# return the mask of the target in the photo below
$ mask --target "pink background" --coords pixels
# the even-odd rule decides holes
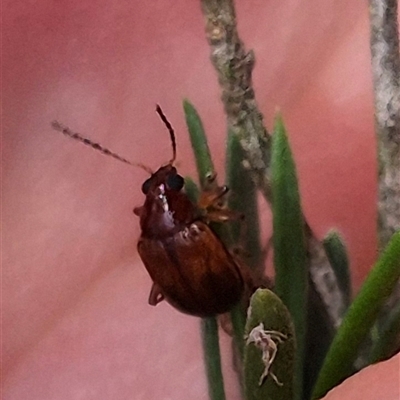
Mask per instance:
[[[3,399],[205,399],[207,391],[200,351],[198,319],[180,314],[165,303],[153,308],[146,303],[151,282],[136,253],[136,241],[139,235],[138,222],[131,209],[144,201],[139,187],[147,175],[142,171],[104,157],[52,131],[50,121],[57,119],[130,159],[157,168],[171,157],[168,135],[154,111],[155,103],[160,103],[177,131],[179,170],[185,175],[195,173],[181,103],[186,96],[196,105],[203,119],[218,170],[222,173],[225,124],[215,72],[210,63],[199,2],[178,1],[46,1],[4,2],[3,25],[3,228]],[[376,164],[367,5],[365,1],[307,1],[269,2],[255,0],[238,3],[237,13],[240,33],[248,49],[253,48],[257,57],[254,79],[257,98],[269,129],[277,106],[281,109],[286,121],[299,172],[304,211],[313,229],[321,238],[331,226],[340,229],[348,245],[356,290],[376,257]],[[230,370],[230,354],[224,350],[228,399],[237,399],[237,386]],[[229,338],[222,336],[222,340],[229,349]],[[264,230],[269,230],[268,214]]]

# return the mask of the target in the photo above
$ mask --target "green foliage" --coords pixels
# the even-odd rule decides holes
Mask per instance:
[[[345,244],[339,233],[332,229],[326,236],[323,241],[325,251],[331,265],[336,276],[339,288],[342,294],[344,303],[346,308],[350,305],[352,294],[351,280],[349,262]]]
[[[185,192],[188,196],[190,200],[194,203],[196,203],[198,200],[200,192],[195,182],[189,177],[185,177]]]
[[[248,317],[244,334],[249,338],[245,347],[244,367],[246,400],[288,400],[293,399],[293,382],[295,359],[295,336],[294,329],[290,314],[281,300],[271,291],[267,289],[258,289],[252,297],[249,308]],[[276,357],[270,366],[268,373],[261,383],[260,379],[267,367],[262,359],[264,354],[264,359],[273,355],[272,348],[276,345]],[[262,336],[257,335],[256,340],[260,341],[259,345],[249,340],[257,331],[261,323],[264,330],[260,332]],[[267,343],[270,339],[274,343]]]
[[[385,301],[392,292],[396,284],[400,277],[400,232],[396,232],[393,236],[389,243],[365,281],[359,293],[349,308],[329,350],[315,386],[312,398],[317,399],[321,397],[332,388],[348,377],[352,369],[353,363],[357,356],[359,347],[367,336],[376,319],[379,312]]]
[[[295,389],[296,399],[302,399],[302,393],[306,325],[308,278],[308,266],[304,233],[304,224],[301,207],[295,166],[282,119],[279,115],[276,120],[272,144],[271,170],[272,182],[273,237],[274,251],[275,281],[275,291],[289,310],[294,322],[297,344]]]
[[[315,339],[322,331],[315,332],[313,321],[307,318],[307,310],[313,309],[307,302],[309,292],[308,287],[308,263],[304,233],[304,226],[295,166],[282,120],[279,116],[276,121],[271,156],[271,179],[274,243],[275,294],[268,290],[258,290],[252,298],[247,323],[243,308],[240,304],[231,311],[231,318],[235,341],[239,354],[244,360],[244,387],[247,400],[269,399],[274,400],[308,399],[308,391],[303,387],[304,359],[316,358],[316,354],[305,354],[305,349],[315,349]],[[312,398],[317,399],[350,375],[360,346],[376,320],[378,313],[400,276],[400,231],[394,236],[365,282],[359,294],[350,306],[326,356],[313,391]],[[224,227],[218,231],[224,242],[232,246],[239,243],[244,253],[250,253],[248,263],[256,271],[262,264],[257,203],[257,190],[248,171],[242,166],[243,154],[238,138],[229,131],[228,138],[226,175],[232,193],[229,202],[230,209],[246,216],[245,236],[238,221],[231,223],[231,230]],[[225,399],[221,366],[217,318],[202,319],[202,337],[211,400]],[[207,184],[209,175],[215,173],[201,119],[192,104],[185,100],[184,108],[199,173],[199,179],[202,188]],[[324,247],[335,273],[347,306],[351,298],[351,285],[347,253],[343,241],[336,232],[331,231],[324,240]],[[380,330],[371,353],[371,361],[381,360],[393,350],[400,328],[400,306],[390,314]],[[271,357],[273,346],[277,349],[276,357],[271,364],[265,379],[260,386],[260,378],[265,370],[265,361],[260,347],[264,346],[264,355]],[[185,189],[190,198],[195,201],[199,195],[199,190],[191,178],[186,178]],[[245,345],[244,336],[250,334],[254,328],[259,340],[258,347],[253,341]],[[319,359],[324,356],[329,341],[319,348]],[[321,302],[311,296],[314,305]]]
[[[246,255],[245,259],[246,263],[250,268],[255,269],[259,268],[262,263],[262,253],[260,241],[260,237],[259,220],[257,198],[257,189],[248,170],[243,167],[244,154],[237,136],[229,130],[228,135],[226,157],[226,168],[227,184],[231,193],[228,203],[229,208],[246,217],[242,220],[233,221],[230,225],[232,244],[240,247]]]
[[[183,102],[185,117],[194,154],[201,188],[207,183],[207,177],[211,173],[215,173],[206,137],[202,123],[198,113],[194,107],[186,98]]]
[[[225,400],[225,396],[222,371],[221,368],[221,362],[218,335],[218,324],[216,318],[212,317],[210,318],[203,318],[201,321],[201,330],[204,353],[204,359],[206,368],[206,372],[209,388],[209,392],[210,400]]]
[[[239,214],[245,216],[244,221],[239,218],[235,221],[230,222],[230,239],[229,243],[231,247],[237,246],[241,253],[247,255],[244,257],[245,264],[254,270],[262,266],[262,254],[260,242],[259,221],[257,201],[257,191],[249,173],[242,165],[244,155],[237,136],[231,132],[228,132],[228,137],[226,155],[226,166],[227,184],[231,193],[228,203],[228,207]],[[241,357],[243,357],[244,340],[243,341],[246,316],[244,307],[240,304],[231,311],[231,319],[235,341]]]
[[[400,304],[397,304],[389,313],[383,321],[383,322],[377,324],[377,332],[370,354],[370,363],[372,364],[386,359],[394,355],[400,349]]]
[[[216,317],[202,318],[201,325],[201,329],[204,359],[205,363],[208,381],[209,395],[211,400],[224,400],[225,396],[221,366],[219,343],[218,326]],[[199,179],[202,188],[206,184],[208,175],[215,173],[204,130],[199,116],[192,104],[185,100],[183,104],[190,137],[198,169]],[[185,178],[185,189],[188,196],[192,199],[198,198],[199,192],[196,185],[190,178]]]

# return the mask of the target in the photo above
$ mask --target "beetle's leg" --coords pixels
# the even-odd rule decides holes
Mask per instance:
[[[207,220],[211,222],[223,222],[235,220],[239,220],[243,218],[242,214],[227,208],[223,196],[228,192],[228,188],[226,186],[217,187],[214,191],[203,191],[200,196],[198,204],[199,209],[204,210],[204,215]]]
[[[214,207],[219,208],[224,206],[222,199],[223,197],[229,190],[227,186],[218,186],[216,179],[217,175],[214,173],[209,172],[206,177],[202,190],[198,204],[199,208],[206,209],[210,207]]]
[[[218,315],[218,320],[219,324],[225,333],[226,333],[231,337],[233,337],[233,332],[234,334],[230,313],[224,313]]]
[[[201,194],[199,199],[198,206],[203,209],[206,209],[210,207],[214,207],[219,208],[223,207],[222,197],[229,191],[228,186],[217,186],[212,189],[204,189]]]
[[[201,210],[203,218],[209,222],[224,222],[232,220],[238,220],[242,218],[241,214],[228,209],[226,205],[225,196],[230,189],[226,186],[218,186],[216,179],[216,174],[210,173],[206,176],[206,180],[197,205],[199,210]]]
[[[155,283],[154,282],[152,286],[150,292],[148,301],[150,305],[155,306],[159,303],[164,300],[164,296],[159,285]]]

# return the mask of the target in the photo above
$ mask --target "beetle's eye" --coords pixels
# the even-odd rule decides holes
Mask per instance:
[[[177,174],[172,174],[168,176],[167,181],[167,186],[172,190],[179,191],[183,188],[184,184],[184,178],[181,176]]]
[[[141,189],[143,193],[144,194],[146,195],[150,189],[151,183],[151,178],[147,179],[142,185],[142,188]]]

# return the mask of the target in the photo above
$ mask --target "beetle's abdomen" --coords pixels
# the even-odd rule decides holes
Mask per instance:
[[[244,282],[238,266],[221,241],[207,225],[200,221],[195,221],[170,237],[159,240],[142,236],[138,244],[138,251],[153,281],[158,284],[167,301],[176,308],[185,313],[198,316],[208,316],[228,312],[240,299],[244,289]]]

